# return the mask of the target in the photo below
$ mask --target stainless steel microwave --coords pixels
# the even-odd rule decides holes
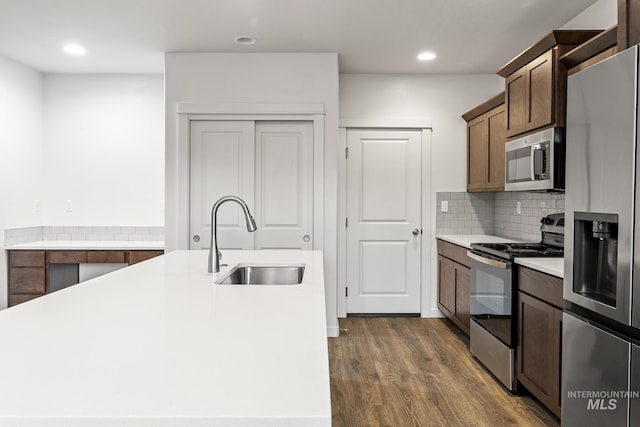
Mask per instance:
[[[546,129],[505,143],[505,191],[564,191],[565,183],[565,157],[564,128],[557,127]]]

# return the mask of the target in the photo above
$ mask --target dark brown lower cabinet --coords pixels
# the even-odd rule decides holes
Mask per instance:
[[[134,251],[129,251],[128,265],[132,265],[161,255],[165,252],[164,251],[150,250],[136,250]]]
[[[163,250],[132,250],[128,251],[106,250],[86,251],[58,250],[36,251],[8,250],[8,257],[9,270],[8,275],[8,303],[9,307],[34,299],[47,293],[48,274],[49,264],[111,263],[126,263],[130,265],[164,254]]]
[[[562,280],[558,278],[532,270],[519,267],[518,318],[517,380],[523,386],[553,413],[559,418],[561,414],[560,407],[561,396],[560,391],[561,350],[562,336],[562,310],[554,304],[562,300]],[[524,288],[535,295],[523,292]]]
[[[36,298],[45,294],[46,286],[46,256],[45,251],[8,251],[8,305],[11,306]]]
[[[464,332],[468,335],[470,328],[470,273],[469,262],[465,248],[446,242],[438,240],[438,308]]]

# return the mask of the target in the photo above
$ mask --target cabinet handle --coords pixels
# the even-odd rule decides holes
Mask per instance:
[[[412,233],[414,236],[418,236],[420,234],[420,230],[417,228],[415,228],[412,232]]]

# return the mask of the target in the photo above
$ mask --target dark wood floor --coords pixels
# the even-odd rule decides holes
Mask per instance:
[[[348,328],[347,332],[342,331],[339,338],[329,339],[329,346],[333,423],[333,427],[404,426],[559,426],[558,421],[531,397],[511,395],[472,358],[468,350],[468,338],[446,319],[391,318],[354,318],[340,319],[340,328]]]

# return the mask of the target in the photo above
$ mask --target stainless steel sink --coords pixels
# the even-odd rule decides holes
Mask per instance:
[[[239,264],[232,269],[229,273],[214,283],[225,285],[292,285],[301,284],[305,268],[304,264],[274,265],[257,265]]]

